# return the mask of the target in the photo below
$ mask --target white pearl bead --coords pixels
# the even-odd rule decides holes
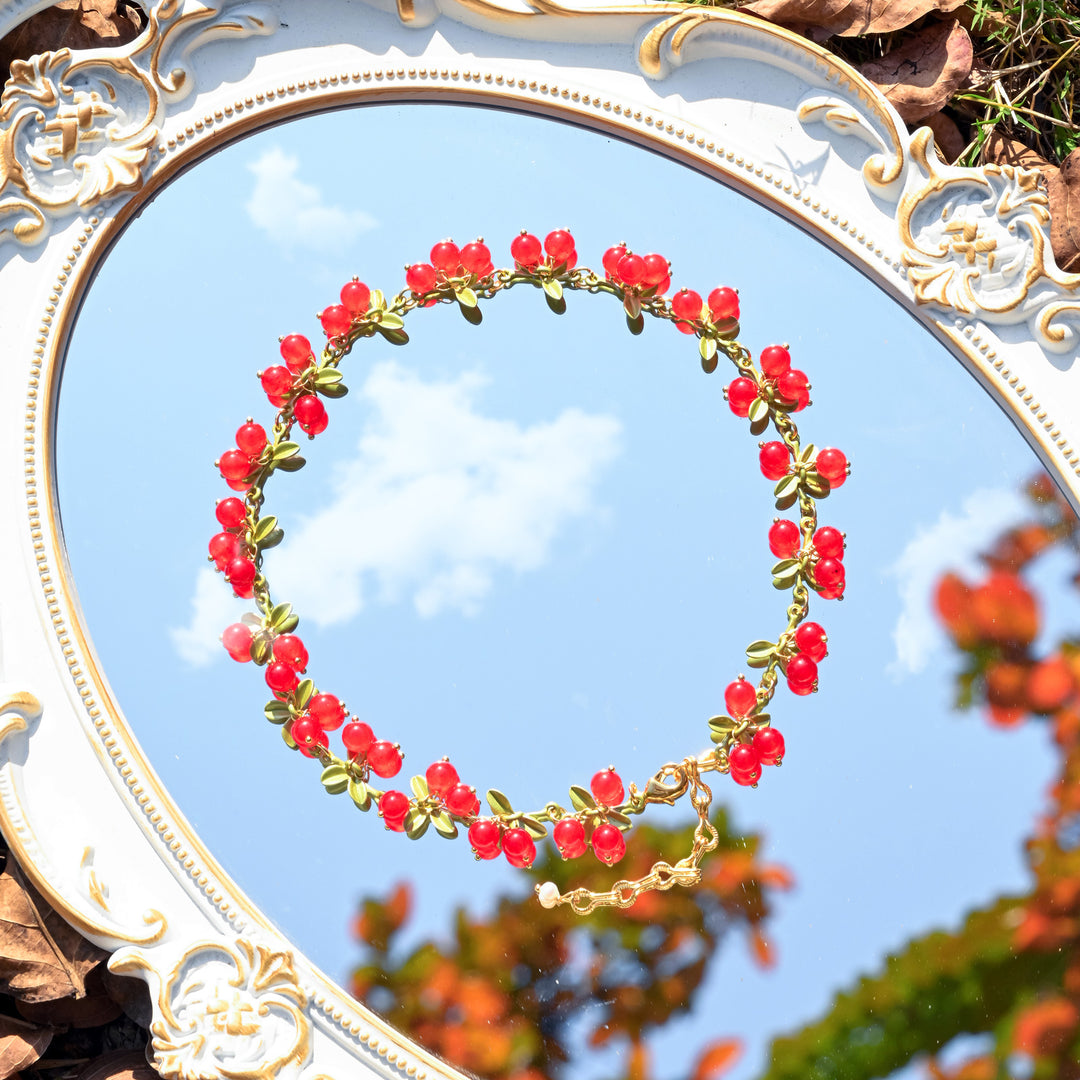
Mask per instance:
[[[559,889],[554,882],[548,881],[540,885],[537,890],[537,893],[540,904],[545,908],[553,908],[558,902],[560,895]]]

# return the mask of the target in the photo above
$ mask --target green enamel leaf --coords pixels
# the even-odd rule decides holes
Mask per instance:
[[[428,815],[418,808],[413,807],[407,814],[404,822],[404,826],[406,834],[409,838],[415,840],[420,838],[427,830],[430,823],[430,819]]]
[[[254,541],[258,544],[273,532],[277,526],[277,517],[270,515],[260,520],[256,526],[254,532]]]
[[[372,309],[380,311],[384,310],[386,306],[386,301],[383,293],[380,289],[371,290],[369,301],[369,310]]]
[[[282,529],[278,528],[273,530],[262,540],[257,543],[260,550],[268,550],[280,544],[285,535]]]
[[[321,388],[333,385],[342,381],[344,375],[340,371],[334,368],[327,367],[320,370],[316,376],[315,381],[316,387]]]
[[[452,839],[458,835],[458,830],[456,825],[451,818],[449,814],[444,811],[441,811],[431,816],[431,821],[438,833],[445,838]]]
[[[332,764],[323,770],[320,779],[327,792],[331,794],[339,794],[345,791],[349,783],[349,776],[342,765]]]
[[[739,331],[739,322],[735,319],[724,319],[715,323],[715,330],[718,336],[725,340],[733,340],[738,337]]]
[[[796,565],[773,577],[773,587],[779,590],[785,590],[793,587],[800,575],[801,569],[797,563]]]
[[[757,397],[751,404],[748,411],[748,416],[752,424],[759,423],[764,420],[767,421],[769,414],[769,409],[768,404],[763,398]]]
[[[772,569],[773,575],[780,575],[784,573],[794,566],[798,565],[798,559],[785,559],[776,563]]]
[[[627,292],[624,297],[624,309],[629,320],[635,320],[640,316],[642,311],[640,299],[634,292]]]
[[[486,794],[487,801],[492,811],[497,814],[504,815],[508,815],[513,813],[513,809],[509,799],[505,794],[496,789],[490,789]]]
[[[402,329],[387,329],[379,325],[378,331],[390,343],[398,346],[402,346],[408,343],[409,338],[406,332]]]
[[[297,454],[275,463],[275,467],[283,471],[290,472],[299,471],[306,463],[306,459]]]
[[[597,806],[591,793],[581,786],[575,785],[571,787],[569,792],[572,804],[577,811],[593,809]]]
[[[265,664],[269,658],[272,646],[264,637],[253,641],[250,651],[252,659],[256,664],[261,665]]]
[[[831,487],[826,479],[814,470],[810,470],[806,475],[804,481],[804,486],[806,490],[812,497],[817,499],[824,498],[830,493]]]
[[[290,633],[299,625],[299,616],[291,613],[287,618],[283,620],[277,628],[280,633]]]
[[[338,399],[347,395],[349,389],[342,383],[338,383],[333,385],[318,387],[318,392],[327,398]]]
[[[763,659],[767,661],[770,658],[776,647],[774,643],[762,639],[752,642],[746,649],[746,653],[748,660],[759,659]]]
[[[708,724],[711,730],[725,734],[733,730],[736,725],[736,721],[730,717],[723,715],[719,715],[713,717],[708,720]]]
[[[700,355],[703,360],[710,360],[717,354],[717,344],[714,339],[707,337],[701,337],[699,340],[699,351]]]
[[[644,331],[644,317],[640,313],[633,317],[627,312],[626,319],[628,328],[633,335],[638,336]]]
[[[295,455],[299,452],[300,448],[296,442],[286,441],[277,445],[274,449],[272,455],[272,460],[276,462],[280,462]]]
[[[464,287],[455,291],[455,296],[458,302],[463,306],[472,308],[477,306],[478,300],[475,292],[470,287]]]
[[[563,289],[562,285],[558,280],[550,279],[543,279],[542,286],[546,294],[553,300],[558,301],[563,299]]]
[[[404,326],[404,321],[401,316],[393,312],[388,311],[384,311],[380,317],[379,322],[379,328],[386,330],[401,330]]]
[[[429,797],[429,790],[425,777],[418,775],[414,775],[410,781],[410,787],[417,799],[425,799]]]
[[[774,494],[777,499],[783,499],[794,493],[797,493],[800,481],[799,475],[793,473],[789,473],[778,481],[774,489]]]
[[[609,810],[606,816],[609,822],[615,825],[621,830],[625,831],[631,828],[631,820],[620,812]]]
[[[814,444],[811,443],[801,450],[798,459],[803,462],[811,460],[814,456],[816,452],[816,448]]]
[[[281,624],[291,613],[292,609],[290,603],[285,602],[277,605],[272,608],[269,618],[269,624],[274,630],[279,630]]]
[[[288,721],[292,715],[287,703],[276,700],[266,704],[264,707],[264,714],[271,723],[278,724],[282,724]]]
[[[483,320],[483,314],[480,308],[476,305],[470,306],[459,303],[459,309],[466,321],[475,326],[481,324]]]
[[[282,726],[280,729],[283,739],[287,746],[294,750],[298,748],[290,733],[288,727]]]
[[[525,829],[533,840],[540,840],[547,836],[547,830],[534,816],[523,815],[520,820],[519,825]]]
[[[758,418],[757,420],[751,420],[750,429],[752,435],[757,436],[761,434],[767,429],[769,422],[769,416],[767,412],[766,415]]]
[[[306,708],[314,693],[314,685],[313,680],[309,678],[305,678],[299,684],[294,694],[294,704],[297,709],[302,711]]]
[[[351,779],[348,785],[348,792],[355,805],[361,810],[365,811],[369,809],[371,805],[371,798],[366,784],[362,781]]]
[[[701,359],[701,365],[702,369],[706,374],[710,375],[716,371],[718,364],[718,356],[714,355],[711,359]]]

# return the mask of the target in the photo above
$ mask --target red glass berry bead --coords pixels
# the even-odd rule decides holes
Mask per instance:
[[[298,686],[299,680],[297,673],[292,666],[284,662],[276,661],[267,666],[265,674],[266,683],[275,694],[286,694],[292,692]]]
[[[349,281],[341,290],[340,294],[341,304],[353,315],[363,315],[368,311],[370,303],[370,289],[365,283],[358,281]]]
[[[340,727],[346,717],[346,709],[336,695],[329,693],[320,693],[312,697],[308,706],[308,712],[324,731],[332,731]],[[382,776],[391,776],[396,774],[397,769],[390,773],[378,773]],[[400,754],[398,765],[400,768]]]
[[[229,532],[220,532],[211,537],[209,544],[209,555],[213,560],[218,570],[224,570],[232,560],[240,554],[240,541],[237,535]]]
[[[306,369],[313,360],[312,347],[308,338],[300,334],[292,334],[285,337],[280,344],[280,354],[290,371],[298,373]]]
[[[430,793],[441,798],[445,798],[446,794],[458,783],[460,779],[456,769],[449,761],[442,760],[434,763],[427,768],[425,776]]]
[[[727,400],[732,412],[739,417],[747,417],[752,403],[759,395],[759,388],[753,380],[747,377],[740,376],[734,379],[726,389]]]
[[[568,262],[572,255],[576,255],[576,245],[572,235],[568,230],[558,229],[549,233],[544,242],[544,248],[554,265]]]
[[[352,315],[347,308],[342,305],[332,305],[323,310],[320,316],[320,321],[324,331],[328,338],[334,338],[346,334],[352,325]]]
[[[761,761],[758,750],[750,743],[739,743],[731,749],[729,756],[729,765],[732,773],[751,773],[760,768]]]
[[[317,724],[313,721],[309,715],[303,715],[293,720],[290,730],[290,734],[299,748],[303,749],[317,742],[320,731]]]
[[[536,850],[535,843],[525,829],[515,827],[507,830],[503,836],[502,841],[503,852],[508,862],[518,868],[527,868],[531,866],[536,856]]]
[[[738,295],[735,290],[725,287],[718,287],[709,294],[708,302],[711,318],[715,322],[730,318],[738,320],[740,313]]]
[[[644,256],[645,271],[643,280],[647,286],[660,286],[669,276],[670,262],[663,256],[655,253],[651,253]]]
[[[410,290],[417,294],[424,294],[430,292],[436,287],[437,277],[435,268],[428,264],[418,263],[409,267],[406,273],[406,283]]]
[[[482,241],[478,240],[467,245],[461,250],[460,257],[461,264],[468,273],[478,276],[484,276],[490,273],[493,268],[490,250]]]
[[[325,750],[328,749],[328,737],[326,733],[322,731],[316,731],[314,737],[305,745],[299,747],[301,753],[308,758],[312,758],[316,756],[316,746],[320,747]]]
[[[808,392],[809,381],[805,373],[797,369],[791,369],[782,373],[777,379],[777,389],[780,395],[785,401],[796,402],[802,394]]]
[[[597,771],[592,778],[590,785],[592,795],[599,804],[609,807],[614,807],[621,804],[625,795],[624,786],[620,776],[611,769]]]
[[[617,268],[617,278],[628,286],[634,286],[643,282],[646,271],[646,265],[643,258],[633,253],[628,253],[620,259]]]
[[[816,663],[807,653],[799,652],[794,655],[787,663],[785,672],[789,685],[812,686],[818,675],[818,668]]]
[[[250,597],[252,593],[252,587],[257,575],[257,569],[253,561],[243,556],[237,556],[229,561],[225,568],[225,575],[237,594],[243,597]]]
[[[293,386],[293,376],[287,367],[280,365],[274,365],[261,373],[260,380],[263,389],[272,399],[286,396],[291,390]]]
[[[802,388],[795,399],[795,403],[791,410],[794,412],[799,412],[806,408],[810,403],[809,388]]]
[[[841,588],[845,583],[846,574],[843,563],[836,559],[821,559],[814,567],[814,577],[816,584],[823,588],[833,590]]]
[[[468,839],[477,858],[487,860],[495,858],[499,854],[502,844],[501,829],[497,822],[489,818],[482,818],[473,823],[468,830]]]
[[[789,519],[777,519],[768,531],[768,542],[771,553],[779,559],[792,558],[800,548],[801,542],[801,535],[798,525]]]
[[[760,365],[763,373],[769,378],[775,379],[790,369],[791,359],[788,349],[780,345],[773,345],[763,349],[760,355]]]
[[[537,237],[524,231],[511,242],[511,254],[516,264],[523,268],[535,268],[540,262],[543,252],[542,245]]]
[[[667,276],[654,286],[654,295],[661,296],[665,294],[671,287],[671,280],[670,276]]]
[[[310,434],[318,434],[325,430],[328,424],[328,417],[325,407],[320,399],[315,394],[305,394],[297,399],[293,407],[293,413],[297,421],[304,430]]]
[[[602,264],[608,278],[613,278],[617,277],[617,270],[619,261],[623,256],[627,254],[627,248],[621,244],[610,247],[604,254],[602,258]]]
[[[249,490],[252,486],[252,480],[227,480],[226,483],[231,490],[245,492]]]
[[[445,240],[433,246],[430,253],[430,263],[438,270],[449,276],[455,276],[461,264],[461,252],[457,245],[451,240]]]
[[[769,727],[758,730],[753,736],[753,747],[757,752],[763,765],[778,765],[785,754],[785,743],[782,734],[774,728]]]
[[[215,515],[218,522],[225,528],[237,528],[244,524],[246,517],[246,507],[243,501],[235,497],[229,497],[218,502],[215,508]]]
[[[701,320],[703,307],[702,297],[695,290],[684,288],[675,293],[671,300],[672,311],[678,318],[691,321]]]
[[[379,814],[383,819],[386,826],[389,830],[399,832],[404,831],[404,822],[410,810],[410,802],[408,796],[398,790],[388,790],[380,797],[378,807]]]
[[[734,781],[742,786],[752,786],[759,782],[762,772],[760,764],[756,769],[748,772],[745,771],[731,770],[730,776]]]
[[[827,479],[833,488],[841,486],[846,481],[848,470],[848,461],[843,452],[835,448],[823,448],[818,454],[815,463],[818,472]]]
[[[380,777],[387,778],[395,776],[400,770],[403,758],[399,748],[394,744],[385,740],[381,740],[372,744],[368,751],[368,762],[372,770]]]
[[[809,656],[816,663],[821,661],[827,654],[827,639],[824,629],[818,623],[809,621],[801,624],[795,632],[795,642],[799,650]]]
[[[760,450],[759,461],[761,471],[768,479],[779,480],[788,474],[790,463],[790,453],[788,448],[784,443],[777,441],[763,443]]]
[[[244,623],[235,623],[226,628],[222,635],[222,643],[232,659],[240,663],[249,662],[251,658],[250,652],[253,636],[251,628]]]
[[[306,670],[309,658],[308,652],[301,638],[292,634],[282,634],[275,639],[273,646],[273,653],[274,659],[287,664],[299,673]]]
[[[564,860],[577,858],[584,854],[587,849],[587,845],[584,826],[577,818],[564,818],[556,823],[553,828],[553,839]]]
[[[217,463],[222,476],[228,480],[240,480],[246,477],[251,471],[252,465],[248,456],[240,450],[232,449],[224,452],[220,457]]]
[[[757,692],[755,686],[741,676],[726,687],[724,697],[726,709],[732,717],[741,718],[749,714],[757,703]]]
[[[460,817],[471,817],[478,813],[480,808],[480,803],[474,787],[463,783],[457,783],[447,791],[444,797],[444,802],[448,811]]]
[[[265,429],[260,424],[250,421],[238,428],[236,435],[236,442],[239,449],[250,458],[258,458],[267,445],[267,437]]]
[[[594,853],[599,860],[607,865],[612,865],[622,859],[625,854],[626,846],[622,832],[615,826],[609,823],[604,823],[594,828],[590,841]]]
[[[824,526],[817,529],[813,534],[812,541],[815,550],[821,558],[830,558],[842,561],[845,547],[844,536],[838,529],[830,526]]]
[[[351,757],[366,753],[375,740],[372,728],[366,723],[359,721],[353,721],[346,725],[342,730],[341,736],[344,747]]]
[[[565,260],[565,269],[568,271],[574,269],[578,261],[578,253],[574,249]]]

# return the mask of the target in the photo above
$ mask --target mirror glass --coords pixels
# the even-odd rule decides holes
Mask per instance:
[[[1059,760],[1045,723],[1018,723],[1001,686],[991,723],[981,702],[988,663],[1012,658],[995,677],[1019,685],[1077,624],[1073,554],[1059,542],[1023,571],[1040,608],[1035,625],[987,648],[955,608],[982,611],[982,631],[1034,615],[1002,579],[976,606],[955,582],[941,594],[964,652],[934,609],[944,574],[984,583],[983,554],[1011,527],[1044,514],[1024,493],[1038,462],[1004,414],[921,324],[801,230],[705,176],[597,133],[510,113],[427,105],[369,107],[303,119],[231,145],[164,189],[121,238],[90,290],[67,354],[56,452],[64,532],[85,621],[121,708],[165,784],[224,867],[311,960],[439,1053],[487,1076],[662,1077],[762,1076],[774,1038],[824,1016],[834,995],[934,928],[956,931],[969,911],[1033,887],[1024,841],[1033,831]],[[715,777],[716,807],[727,813],[727,850],[706,862],[707,891],[653,896],[631,913],[598,916],[559,936],[528,897],[535,879],[500,860],[475,862],[464,838],[408,840],[320,787],[318,766],[289,749],[261,713],[268,694],[259,668],[230,661],[218,636],[245,609],[205,560],[216,500],[228,494],[213,464],[248,415],[268,425],[273,415],[255,373],[277,362],[280,334],[320,335],[316,315],[353,275],[393,296],[437,240],[484,237],[502,266],[518,230],[572,229],[581,264],[596,268],[614,242],[671,259],[673,287],[740,289],[742,340],[753,353],[782,341],[811,380],[813,405],[795,417],[805,440],[845,450],[853,474],[821,504],[821,521],[847,533],[847,597],[811,604],[830,641],[816,694],[796,697],[782,684],[770,711],[788,755],[752,789]],[[503,790],[518,808],[541,807],[609,764],[640,783],[666,761],[701,751],[749,643],[782,631],[787,595],[772,588],[767,531],[777,513],[754,438],[723,400],[732,367],[704,375],[694,339],[652,320],[636,338],[612,296],[570,294],[565,315],[551,314],[540,291],[523,286],[484,304],[479,328],[448,304],[409,316],[407,346],[366,339],[343,364],[349,396],[329,403],[329,428],[302,449],[308,465],[267,488],[286,539],[266,560],[276,598],[294,603],[316,682],[407,754],[398,786],[446,753],[467,783]],[[685,803],[646,816],[659,846],[690,821]],[[867,1045],[900,1043],[878,1030]]]

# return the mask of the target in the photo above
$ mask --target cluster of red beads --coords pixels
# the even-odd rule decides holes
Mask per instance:
[[[404,762],[399,744],[377,738],[369,725],[352,716],[337,697],[301,682],[310,657],[301,638],[258,621],[237,623],[225,629],[221,641],[235,661],[265,664],[265,680],[274,697],[267,714],[288,704],[287,733],[303,755],[327,760],[328,734],[341,728],[341,739],[356,776],[394,777]],[[224,452],[216,464],[231,489],[246,493],[273,459],[273,449],[295,421],[311,438],[325,430],[329,419],[318,393],[320,368],[308,338],[293,333],[280,341],[281,363],[258,373],[263,389],[279,414],[273,447],[265,429],[249,419],[236,433],[236,446]],[[468,824],[468,838],[478,860],[502,855],[514,866],[529,867],[536,858],[536,820],[511,812],[482,818],[476,789],[462,782],[455,767],[445,758],[427,767],[427,796],[414,798],[400,790],[372,791],[387,829],[403,832],[411,809],[444,813]],[[590,850],[601,862],[612,866],[625,855],[624,785],[611,768],[595,773],[590,786],[595,805],[575,801],[578,813],[554,812],[552,838],[563,859],[578,858]],[[479,239],[460,248],[450,239],[433,246],[429,262],[406,267],[406,285],[423,307],[453,295],[465,303],[476,303],[464,290],[479,284],[490,286],[495,272],[489,248]],[[741,785],[756,785],[764,765],[779,765],[784,755],[784,737],[758,715],[759,691],[740,675],[725,691],[725,704],[739,734],[726,755],[731,775]],[[746,418],[757,399],[791,413],[809,405],[809,380],[792,365],[787,347],[776,345],[761,351],[759,378],[748,363],[724,392],[733,413]],[[248,505],[231,496],[217,503],[216,516],[221,529],[210,541],[210,558],[241,597],[253,597],[258,574],[255,535],[261,498]],[[803,536],[797,523],[782,518],[769,529],[769,547],[779,559],[803,558],[810,582],[824,598],[839,597],[844,592],[844,536],[831,526],[816,529],[803,553]],[[737,291],[720,285],[705,298],[685,287],[651,310],[671,317],[681,332],[714,338],[740,316]],[[622,244],[609,248],[602,257],[606,279],[628,298],[661,298],[671,289],[670,262],[656,253],[639,256]],[[362,326],[376,326],[386,307],[356,278],[342,287],[339,303],[326,308],[319,317],[335,364]],[[577,265],[576,243],[570,231],[557,228],[541,240],[525,230],[509,245],[515,268],[543,282],[569,274]],[[782,649],[779,662],[792,692],[802,695],[816,688],[819,662],[826,656],[826,635],[818,623],[803,622]],[[849,465],[841,450],[821,449],[812,462],[795,462],[787,445],[780,441],[761,444],[760,470],[773,481],[811,468],[833,488],[842,485]]]
[[[542,245],[538,237],[524,230],[511,242],[510,251],[517,269],[529,272],[535,272],[542,268],[554,272],[567,272],[575,268],[578,257],[575,240],[567,229],[556,229],[547,234]]]
[[[670,262],[663,256],[653,253],[641,256],[634,253],[623,244],[610,247],[604,254],[602,261],[607,279],[616,283],[626,289],[636,291],[643,295],[663,295],[671,287]],[[697,314],[700,315],[700,305]]]
[[[474,282],[491,274],[494,269],[489,248],[479,239],[460,248],[450,238],[435,244],[430,253],[430,262],[414,264],[406,268],[406,284],[415,295],[425,295],[456,280],[462,283]]]

